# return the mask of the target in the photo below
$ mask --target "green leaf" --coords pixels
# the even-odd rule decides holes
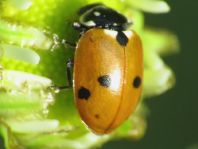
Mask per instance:
[[[145,47],[146,47],[146,50],[153,51],[160,54],[161,55],[167,55],[177,53],[179,52],[179,42],[177,37],[172,33],[171,33],[168,31],[160,29],[145,29],[144,33],[142,37],[143,42]]]
[[[117,139],[123,138],[132,139],[140,139],[144,136],[146,128],[146,122],[145,118],[148,112],[147,109],[143,103],[140,103],[138,107],[136,109],[134,113],[132,113],[130,117],[117,129],[111,134],[111,137]]]
[[[150,48],[150,51],[148,47],[148,50],[145,46],[144,55],[144,66],[145,68],[157,70],[158,69],[163,69],[165,64],[164,62],[159,55],[159,54],[152,50]]]
[[[21,133],[25,134],[32,133],[32,134],[37,133],[41,133],[54,132],[58,129],[59,125],[59,121],[55,120],[45,119],[41,119],[43,120],[30,120],[26,121],[22,120],[24,121],[16,120],[7,120],[6,122],[10,127],[11,125],[11,130],[16,133]]]
[[[3,50],[3,55],[8,58],[11,59],[13,59],[26,62],[32,64],[38,64],[40,60],[40,56],[35,52],[32,50],[27,48],[23,48],[18,46],[3,44],[0,44],[0,50]]]
[[[130,3],[131,6],[137,8],[146,12],[153,13],[166,13],[170,11],[170,8],[166,2],[162,0],[129,0],[128,3]]]
[[[2,85],[9,89],[24,89],[45,90],[46,87],[52,86],[52,81],[49,79],[45,77],[40,76],[25,72],[12,70],[7,70],[3,69],[2,78],[3,76]]]
[[[23,72],[3,70],[2,76],[3,80],[2,82],[1,80],[0,101],[0,115],[5,118],[16,118],[21,117],[19,118],[23,119],[27,116],[30,118],[34,118],[39,116],[40,115],[41,117],[44,113],[48,111],[47,109],[48,105],[54,101],[53,93],[52,93],[50,89],[48,89],[51,84],[51,80],[50,80],[46,78]]]
[[[17,8],[21,10],[27,10],[32,4],[32,0],[19,0],[21,1],[15,0],[7,0],[7,3],[11,6],[15,8]]]
[[[4,148],[9,149],[10,149],[9,144],[8,130],[8,128],[4,125],[1,123],[0,124],[0,135],[2,138],[0,138],[1,140],[3,138],[4,144]]]
[[[5,117],[8,118],[11,116],[16,118],[17,114],[20,118],[21,117],[25,114],[26,115],[30,114],[28,115],[32,114],[31,113],[40,111],[42,108],[43,107],[41,102],[39,100],[40,98],[34,94],[32,94],[26,95],[25,93],[21,93],[16,91],[12,91],[11,93],[2,93],[1,91],[0,98],[0,113],[1,117]]]
[[[3,139],[4,144],[4,148],[7,149],[22,149],[22,146],[19,145],[16,139],[11,132],[8,126],[4,122],[0,120],[0,139]],[[1,148],[3,147],[1,146],[0,146]]]
[[[143,93],[144,97],[149,97],[159,95],[163,93],[174,86],[175,84],[175,77],[171,69],[166,66],[162,67],[160,68],[162,69],[145,69],[144,72],[144,84]]]
[[[44,30],[43,30],[29,26],[24,26],[7,22],[7,21],[0,19],[0,41],[4,43],[11,44],[16,44],[21,46],[22,47],[28,47],[40,49],[47,50],[45,49],[49,50],[53,43],[52,36],[50,39],[44,32]]]

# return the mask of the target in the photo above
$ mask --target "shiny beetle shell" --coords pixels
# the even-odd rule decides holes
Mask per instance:
[[[141,93],[142,89],[143,69],[143,53],[142,48],[141,41],[137,34],[133,31],[123,31],[122,33],[126,35],[127,39],[122,41],[123,38],[119,39],[118,32],[116,31],[105,29],[93,28],[84,33],[79,40],[76,48],[74,62],[74,70],[73,74],[74,78],[74,83],[73,87],[75,96],[75,102],[78,110],[82,119],[95,133],[102,134],[109,133],[123,123],[131,114],[135,109],[139,100]]]

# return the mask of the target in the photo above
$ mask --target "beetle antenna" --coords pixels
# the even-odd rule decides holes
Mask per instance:
[[[64,39],[62,39],[61,44],[65,47],[75,48],[74,49],[76,48],[76,44],[71,42]]]

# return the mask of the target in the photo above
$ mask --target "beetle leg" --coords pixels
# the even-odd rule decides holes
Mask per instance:
[[[76,48],[76,44],[74,43],[72,43],[64,39],[63,38],[62,43],[65,47],[69,47],[75,49]]]
[[[74,65],[73,59],[68,59],[66,66],[67,78],[68,82],[68,86],[72,87],[73,86],[73,82],[72,79],[73,81],[72,74],[73,65]]]
[[[67,63],[66,64],[66,69],[67,77],[68,85],[64,86],[50,86],[50,88],[58,91],[65,89],[70,89],[73,85],[72,79],[73,81],[72,75],[73,63],[73,59],[68,59]]]

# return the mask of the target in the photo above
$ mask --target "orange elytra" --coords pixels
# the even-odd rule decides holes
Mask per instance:
[[[132,113],[136,109],[142,90],[143,68],[143,52],[140,37],[133,31],[126,30],[130,24],[124,16],[116,11],[101,4],[92,4],[79,9],[80,20],[79,23],[74,23],[74,27],[81,32],[81,36],[77,44],[75,54],[74,61],[73,82],[73,86],[76,106],[82,119],[92,131],[98,134],[104,134],[109,133],[122,124]]]

